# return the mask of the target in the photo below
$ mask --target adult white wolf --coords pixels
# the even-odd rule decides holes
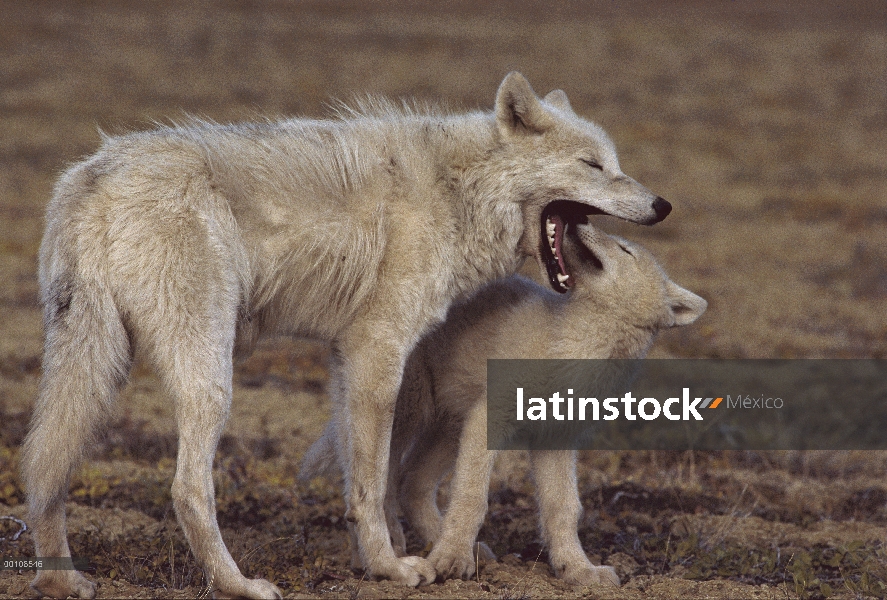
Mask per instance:
[[[259,334],[283,331],[331,340],[334,346],[333,384],[347,402],[342,434],[349,522],[353,523],[364,564],[371,573],[413,586],[436,577],[429,563],[418,557],[398,558],[393,551],[383,510],[393,409],[406,358],[422,335],[443,318],[452,301],[468,296],[485,283],[516,271],[524,257],[533,256],[546,268],[555,289],[564,290],[563,262],[546,242],[546,221],[555,222],[559,240],[565,213],[605,213],[647,225],[666,217],[671,205],[621,173],[612,143],[600,128],[575,115],[561,90],[539,99],[521,74],[510,73],[498,89],[494,111],[457,115],[397,109],[382,101],[331,121],[299,120],[227,126],[201,122],[108,138],[96,154],[71,168],[60,179],[48,208],[39,272],[46,335],[43,379],[21,460],[38,556],[68,556],[64,503],[69,479],[128,374],[134,347],[143,348],[175,402],[180,441],[172,497],[178,519],[211,585],[219,595],[262,597],[280,595],[274,584],[243,577],[222,541],[216,519],[211,469],[215,448],[229,412],[232,390],[232,354],[248,352]],[[32,585],[46,595],[93,597],[95,586],[75,571],[40,571]]]
[[[557,295],[518,275],[491,283],[469,301],[453,306],[443,326],[421,341],[407,362],[396,409],[386,510],[390,528],[401,553],[405,553],[404,538],[396,515],[399,505],[422,539],[435,545],[428,557],[441,578],[471,576],[476,568],[473,547],[487,509],[488,486],[495,452],[487,450],[486,359],[491,358],[567,358],[624,359],[643,358],[661,328],[691,324],[706,310],[707,301],[671,282],[646,249],[607,235],[587,225],[570,223],[563,240],[553,240],[569,271],[570,295]],[[576,482],[575,451],[530,451],[540,513],[540,529],[556,574],[572,584],[619,583],[613,568],[592,565],[581,547],[576,530],[581,509]],[[303,479],[335,472],[337,465],[328,459],[338,444],[337,411],[324,433],[306,454],[300,475]],[[448,506],[443,519],[438,509],[437,492],[441,479],[455,467]],[[513,406],[492,406],[495,418],[504,423],[513,415]],[[600,389],[604,384],[591,382],[590,389]]]

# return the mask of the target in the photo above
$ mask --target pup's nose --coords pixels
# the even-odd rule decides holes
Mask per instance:
[[[652,207],[656,214],[657,222],[664,220],[668,216],[672,209],[672,207],[670,203],[661,197],[657,197],[653,202]]]

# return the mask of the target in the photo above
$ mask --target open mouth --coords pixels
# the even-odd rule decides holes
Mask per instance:
[[[563,238],[567,227],[572,223],[587,223],[587,214],[604,214],[603,212],[585,204],[566,200],[558,200],[548,204],[543,211],[541,217],[542,236],[540,246],[542,261],[545,266],[551,287],[557,292],[566,293],[573,284],[573,280],[564,261],[562,249]]]

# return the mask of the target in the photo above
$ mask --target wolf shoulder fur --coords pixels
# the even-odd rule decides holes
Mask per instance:
[[[511,73],[500,84],[493,111],[453,115],[391,110],[383,105],[336,120],[293,120],[241,125],[199,122],[106,138],[99,152],[63,173],[47,209],[46,228],[38,259],[45,332],[43,376],[21,462],[38,556],[70,556],[64,515],[68,482],[127,379],[136,346],[151,360],[174,404],[179,433],[177,468],[172,488],[173,506],[192,551],[218,596],[279,597],[273,583],[244,578],[224,544],[217,525],[211,469],[214,452],[231,406],[233,354],[247,354],[260,334],[288,332],[330,340],[334,346],[333,385],[343,399],[341,462],[345,472],[347,517],[354,527],[362,560],[371,574],[414,586],[436,575],[424,558],[395,556],[383,511],[393,410],[405,360],[419,339],[444,316],[451,303],[474,293],[482,284],[514,272],[526,256],[543,264],[542,215],[568,209],[609,214],[648,225],[665,218],[670,205],[621,173],[609,138],[596,126],[575,115],[561,92],[540,100],[521,74]],[[95,586],[76,571],[40,571],[31,585],[45,595],[93,597]],[[580,158],[597,160],[606,170],[591,170]]]

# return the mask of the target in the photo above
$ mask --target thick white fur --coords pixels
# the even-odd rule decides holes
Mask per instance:
[[[419,339],[446,314],[448,307],[493,279],[513,273],[527,256],[540,256],[540,213],[551,200],[566,198],[641,224],[663,219],[654,195],[620,173],[610,141],[598,127],[574,115],[561,92],[540,100],[520,74],[511,73],[501,82],[494,111],[452,115],[394,108],[380,101],[333,119],[222,125],[200,121],[105,139],[100,151],[62,174],[50,204],[38,263],[46,338],[43,378],[21,461],[38,556],[69,556],[64,512],[68,482],[126,380],[137,345],[150,358],[175,405],[180,441],[172,493],[176,515],[217,596],[272,597],[280,593],[269,581],[245,579],[226,548],[217,525],[211,469],[216,446],[230,410],[233,354],[249,352],[260,334],[284,332],[329,339],[335,348],[334,387],[341,402],[340,457],[346,476],[347,518],[353,523],[362,562],[372,574],[413,586],[436,577],[430,563],[417,557],[397,558],[391,544],[383,510],[393,410],[405,360]],[[93,597],[94,585],[75,571],[40,571],[31,585],[45,595]],[[577,159],[590,156],[607,165],[606,176],[591,171]]]
[[[476,537],[486,512],[489,480],[495,454],[487,448],[486,358],[643,358],[661,328],[691,324],[705,311],[706,301],[671,282],[644,248],[580,224],[564,240],[564,257],[575,284],[569,295],[561,296],[518,275],[490,284],[471,300],[453,307],[444,325],[421,342],[408,361],[396,411],[391,458],[388,509],[389,526],[396,542],[403,543],[396,516],[399,506],[423,539],[435,543],[429,557],[439,577],[471,576],[475,569]],[[620,583],[612,567],[593,566],[583,551],[576,532],[581,509],[576,480],[575,451],[531,451],[530,459],[537,490],[541,533],[556,574],[572,584]],[[337,445],[335,423],[331,423],[303,460],[302,478],[334,472],[335,465],[321,458]],[[437,489],[442,478],[455,467],[449,504],[442,518],[437,505]]]

